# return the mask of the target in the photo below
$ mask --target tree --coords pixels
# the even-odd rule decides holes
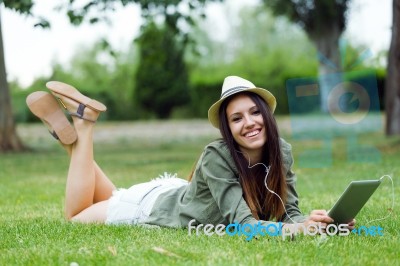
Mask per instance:
[[[329,80],[323,79],[327,74],[341,71],[341,66],[339,48],[339,38],[345,29],[346,23],[346,13],[350,0],[262,0],[268,6],[269,6],[276,15],[283,15],[299,25],[303,28],[317,49],[320,61],[319,66],[320,86],[321,90],[320,92],[323,99],[327,99],[327,90],[329,87]],[[325,105],[321,107],[325,112],[328,108]]]
[[[16,129],[15,123],[12,110],[10,92],[8,84],[6,70],[4,52],[3,41],[3,37],[1,29],[1,13],[0,16],[0,152],[15,151],[20,151],[26,149],[17,134]],[[33,4],[31,0],[19,1],[14,1],[8,0],[3,2],[5,7],[16,11],[22,14],[29,14]]]
[[[386,120],[386,134],[389,135],[400,134],[400,0],[393,0],[393,13],[392,34],[388,58],[387,74],[385,86],[385,98]]]
[[[115,3],[120,3],[124,6],[128,4],[135,3],[140,5],[145,22],[142,28],[141,36],[138,40],[139,45],[140,63],[136,77],[136,92],[135,99],[146,111],[154,111],[160,119],[169,117],[173,107],[183,104],[189,100],[189,85],[187,69],[184,59],[186,45],[193,43],[189,33],[191,28],[195,23],[194,17],[204,17],[204,6],[206,2],[219,1],[221,0],[168,0],[162,1],[152,0],[113,0],[91,1],[88,2],[79,9],[74,6],[76,0],[70,0],[66,10],[72,24],[78,25],[87,19],[92,23],[96,23],[102,19],[97,16],[93,17],[90,12],[92,9],[96,8],[101,11],[113,10]]]
[[[1,13],[0,15],[0,152],[15,151],[21,151],[25,149],[25,147],[16,132],[16,127],[13,115],[11,103],[10,92],[7,79],[4,52],[2,31],[1,30]],[[4,0],[0,2],[3,3],[6,8],[13,10],[21,14],[32,15],[31,10],[34,4],[33,4],[32,0]],[[38,22],[33,26],[39,26],[43,28],[46,28],[50,26],[49,22],[40,16]]]
[[[187,103],[189,99],[188,80],[188,72],[183,58],[184,52],[184,46],[175,40],[173,30],[167,25],[158,26],[155,22],[150,22],[144,29],[141,36],[138,40],[140,49],[139,62],[139,66],[136,75],[136,84],[135,99],[140,107],[150,113],[155,113],[158,118],[168,118],[174,107]]]
[[[20,151],[24,149],[24,146],[21,141],[17,134],[14,120],[12,111],[11,100],[7,78],[5,62],[4,53],[1,24],[1,13],[0,15],[0,152],[13,151]]]
[[[285,15],[292,21],[301,26],[305,31],[310,39],[314,44],[319,52],[339,68],[340,68],[339,39],[345,29],[346,23],[346,13],[350,0],[311,0],[263,0],[264,3],[271,8],[276,15]],[[328,73],[332,72],[324,63],[320,69],[322,73]]]

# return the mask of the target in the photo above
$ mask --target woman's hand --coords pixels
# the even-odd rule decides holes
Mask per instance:
[[[285,236],[292,235],[292,236],[299,233],[309,233],[306,231],[310,231],[314,232],[316,230],[319,232],[321,229],[323,232],[328,224],[333,222],[333,219],[327,215],[327,211],[323,210],[313,210],[308,217],[307,220],[302,223],[286,224],[283,226],[284,234]],[[311,225],[316,225],[314,226],[309,226]]]
[[[311,224],[319,224],[319,222],[321,226],[325,227],[329,224],[334,222],[334,220],[330,217],[328,215],[326,210],[313,210],[308,217],[308,218],[304,223],[304,224],[306,227],[310,225]]]
[[[302,223],[286,224],[283,227],[285,237],[286,236],[294,235],[298,233],[314,233],[319,234],[317,233],[323,234],[328,225],[334,222],[332,218],[328,216],[327,210],[313,210],[308,217],[307,220]],[[356,220],[354,219],[347,224],[347,227],[351,232],[355,227]],[[304,232],[304,230],[310,231],[312,232]],[[317,230],[317,232],[314,231]]]
[[[304,223],[304,224],[306,227],[311,224],[318,224],[322,227],[326,228],[328,224],[332,223],[335,221],[330,217],[329,217],[326,210],[312,210],[308,218]],[[347,227],[350,231],[354,229],[355,227],[356,221],[357,220],[353,219],[347,224]]]

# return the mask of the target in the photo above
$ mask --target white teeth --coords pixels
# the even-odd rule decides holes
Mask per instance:
[[[260,131],[259,130],[255,130],[255,131],[250,132],[245,135],[247,137],[251,137],[256,135],[259,134]]]

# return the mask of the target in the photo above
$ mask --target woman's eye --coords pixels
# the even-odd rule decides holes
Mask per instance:
[[[255,110],[254,112],[253,110],[253,115],[259,115],[260,113],[260,111],[259,110]]]
[[[231,121],[235,122],[239,122],[241,118],[240,117],[236,117],[231,119],[233,120]]]

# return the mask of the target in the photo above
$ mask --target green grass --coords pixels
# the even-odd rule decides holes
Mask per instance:
[[[279,265],[315,264],[320,265],[398,265],[399,229],[398,202],[389,218],[367,224],[367,222],[388,215],[392,200],[390,181],[386,179],[357,217],[358,225],[380,225],[384,230],[384,236],[358,236],[352,234],[346,237],[334,236],[323,240],[319,237],[297,236],[293,242],[279,237],[264,237],[247,242],[244,237],[188,235],[187,229],[151,229],[140,227],[72,224],[63,219],[63,206],[65,183],[69,160],[60,147],[50,138],[31,141],[34,151],[22,154],[0,154],[0,265],[69,265],[73,262],[83,265],[258,265],[266,264]],[[382,153],[380,162],[352,163],[347,159],[346,139],[335,140],[333,147],[333,164],[329,167],[318,169],[299,167],[296,162],[294,169],[298,176],[297,189],[300,196],[300,207],[305,214],[314,209],[329,209],[351,180],[366,179],[375,179],[385,174],[393,175],[396,201],[400,191],[398,182],[400,151],[400,137],[386,138],[380,133],[364,135],[359,142],[364,145],[373,145]],[[187,177],[204,146],[213,138],[195,138],[146,141],[121,139],[114,143],[96,143],[96,160],[118,187],[127,187],[133,184],[149,180],[165,171],[175,173],[182,177]],[[294,148],[294,157],[297,162],[302,151],[320,147],[319,143],[297,141],[285,136]]]

